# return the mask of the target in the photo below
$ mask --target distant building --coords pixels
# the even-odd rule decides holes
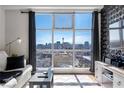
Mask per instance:
[[[61,41],[57,41],[54,45],[54,48],[57,49],[61,49],[62,47],[61,43],[59,42]]]
[[[52,43],[48,43],[47,48],[48,46],[48,49],[52,48]]]
[[[89,49],[90,47],[90,45],[88,41],[85,41],[84,43],[84,47],[85,49]]]
[[[36,48],[37,46],[37,49],[41,49],[45,47],[44,46],[43,44],[37,44]]]
[[[72,44],[71,44],[68,42],[64,42],[63,45],[63,49],[72,49],[73,48]]]

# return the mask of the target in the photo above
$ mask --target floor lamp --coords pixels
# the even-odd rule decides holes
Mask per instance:
[[[11,54],[11,46],[14,42],[21,43],[21,38],[19,37],[15,39],[16,40],[11,41],[5,45],[8,46],[9,46],[9,57]]]

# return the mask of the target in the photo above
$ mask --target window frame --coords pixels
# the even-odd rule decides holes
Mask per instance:
[[[54,51],[64,51],[73,52],[73,61],[72,59],[73,68],[77,68],[74,66],[75,58],[75,53],[78,52],[84,52],[91,51],[91,49],[75,49],[75,34],[76,30],[83,31],[90,31],[88,30],[92,31],[92,27],[91,29],[76,29],[75,26],[75,13],[72,13],[72,29],[71,29],[73,33],[72,40],[73,49],[54,49],[54,42],[55,44],[54,39],[54,34],[55,30],[71,30],[69,28],[65,28],[57,29],[55,27],[55,16],[54,12],[53,14],[50,13],[51,16],[52,14],[52,31],[51,29],[35,29],[38,30],[51,30],[52,32],[52,39],[51,37],[52,41],[52,48],[50,49],[42,49],[42,51],[52,51],[52,67],[54,67],[54,58],[53,60],[54,56]],[[80,12],[80,14],[83,14],[84,12]],[[92,40],[92,35],[91,34],[91,38]],[[91,42],[91,47],[92,45],[92,41]],[[85,13],[89,13],[90,12],[86,12]],[[39,14],[42,15],[42,14],[43,13]],[[68,13],[70,14],[69,11]],[[64,14],[66,13],[61,13]],[[91,23],[92,25],[92,22]]]

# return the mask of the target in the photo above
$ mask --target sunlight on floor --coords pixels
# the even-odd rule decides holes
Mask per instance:
[[[74,74],[69,75],[67,74],[68,75],[62,74],[55,74],[54,77],[54,88],[102,88],[97,82],[95,79],[93,75],[80,75],[76,74],[78,75]],[[29,84],[28,82],[25,86],[25,88],[29,88]],[[37,86],[34,86],[34,88],[37,88]]]
[[[54,88],[98,88],[102,87],[100,86],[99,85],[95,80],[93,75],[54,75]]]

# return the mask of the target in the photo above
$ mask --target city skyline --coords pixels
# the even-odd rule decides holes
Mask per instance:
[[[36,33],[36,37],[37,35],[36,40],[36,44],[41,44],[52,43],[52,32],[48,31],[44,32],[45,31],[38,31],[40,32],[36,31],[39,33]],[[75,33],[75,44],[82,44],[86,41],[88,41],[91,45],[91,31],[80,31],[82,32],[78,31],[76,32]],[[64,38],[65,42],[70,42],[68,43],[73,44],[73,32],[66,32],[56,31],[58,32],[54,33],[54,43],[58,41],[60,41],[62,44],[62,38]]]
[[[68,42],[56,41],[57,42],[54,42],[53,44],[57,44],[59,42],[60,44],[67,43],[72,44]],[[43,45],[52,44],[52,43],[44,43],[45,44],[41,43],[39,43],[35,45],[42,44]],[[81,44],[85,44],[87,42],[90,44],[88,41],[86,41],[83,43]],[[79,45],[78,43],[77,45]]]
[[[64,42],[64,38],[62,38],[62,42],[58,41],[54,43],[53,42],[54,48],[55,49],[73,49],[73,44],[71,44],[68,42]],[[90,49],[91,48],[91,44],[87,41],[86,41],[82,44],[75,44],[75,49],[84,49],[82,48],[86,49]],[[37,46],[37,49],[51,49],[52,48],[52,43],[47,43],[45,44],[37,44],[36,48]]]

